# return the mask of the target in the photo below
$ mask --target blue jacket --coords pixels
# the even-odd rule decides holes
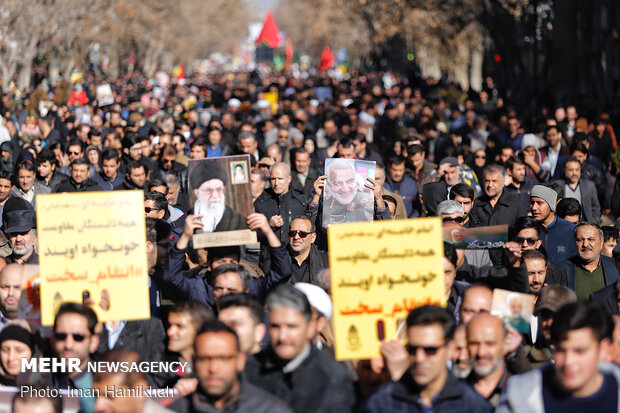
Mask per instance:
[[[565,261],[560,265],[562,270],[566,275],[567,286],[574,291],[576,290],[576,267],[579,262],[579,256],[576,255]],[[600,255],[601,263],[604,275],[605,285],[608,286],[615,283],[618,279],[618,271],[615,265],[614,259],[606,256]]]
[[[556,216],[553,222],[546,228],[542,226],[541,234],[542,246],[544,247],[548,254],[549,261],[555,264],[559,264],[573,256],[576,252],[573,232],[576,225]]]
[[[91,180],[98,184],[104,191],[110,191],[124,182],[124,176],[118,171],[117,175],[114,180],[110,181],[102,172],[94,175]]]
[[[386,174],[384,186],[387,189],[400,195],[403,199],[408,218],[418,217],[419,213],[416,208],[418,203],[418,186],[415,180],[408,175],[404,175],[403,179],[398,190],[393,180]]]
[[[215,305],[212,286],[208,283],[206,279],[200,276],[190,278],[183,275],[181,271],[182,266],[185,259],[185,250],[180,250],[174,245],[169,251],[168,259],[163,272],[162,278],[163,282],[172,288],[180,296],[187,300],[192,300],[200,302],[215,310]],[[250,293],[257,297],[263,304],[267,294],[279,284],[288,280],[292,273],[291,259],[285,246],[275,248],[269,247],[271,262],[271,269],[268,274],[261,278],[250,277]]]
[[[411,413],[424,412],[420,402],[419,393],[410,373],[408,372],[397,382],[390,382],[382,386],[366,400],[360,409],[360,413]],[[459,380],[449,372],[443,388],[434,399],[432,409],[433,413],[453,412],[466,413],[492,412],[494,407],[467,384]]]

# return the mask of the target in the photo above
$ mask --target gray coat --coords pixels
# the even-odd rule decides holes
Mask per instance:
[[[589,179],[581,178],[579,182],[579,185],[581,193],[581,197],[582,215],[585,221],[591,223],[601,224],[601,209],[598,197],[595,183]],[[563,180],[557,181],[564,187],[567,183]]]

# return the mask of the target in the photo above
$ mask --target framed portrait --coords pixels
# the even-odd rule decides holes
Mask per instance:
[[[239,161],[237,162],[230,162],[231,176],[231,183],[234,185],[245,184],[249,182],[247,165],[245,161]]]
[[[238,155],[234,156],[218,157],[190,160],[188,168],[190,202],[193,207],[193,213],[202,215],[203,228],[197,232],[193,239],[195,248],[218,246],[240,245],[256,241],[256,233],[250,230],[246,224],[247,216],[253,212],[253,208],[249,178],[250,155]]]
[[[373,191],[365,186],[369,178],[375,179],[376,163],[373,161],[367,161],[351,159],[329,158],[325,160],[325,173],[327,177],[323,193],[323,214],[322,218],[323,228],[335,223],[372,221],[374,216],[374,198]]]
[[[530,294],[521,293],[500,289],[494,289],[493,296],[491,314],[499,317],[507,324],[511,326],[521,333],[526,334],[530,332],[530,324],[533,316],[535,301],[535,296]]]

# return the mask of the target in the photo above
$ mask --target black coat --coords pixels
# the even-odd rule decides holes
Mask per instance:
[[[305,270],[299,279],[290,278],[290,283],[304,282],[314,284],[318,284],[317,279],[319,273],[324,269],[329,267],[329,259],[327,253],[318,249],[316,245],[312,244],[309,255],[306,259],[306,266]],[[291,265],[297,265],[294,261]],[[290,258],[293,260],[296,258],[292,257]]]
[[[616,284],[612,284],[590,294],[590,302],[596,302],[602,305],[609,314],[614,315],[619,315],[620,313],[617,303]]]
[[[318,176],[318,174],[316,170],[312,168],[309,168],[308,175],[305,182],[305,185],[302,185],[298,178],[298,172],[292,172],[292,189],[297,192],[303,195],[305,199],[308,199],[311,195],[313,191],[313,185]]]
[[[278,397],[291,406],[295,413],[348,413],[352,412],[355,400],[353,381],[348,371],[327,353],[311,346],[310,354],[292,373],[284,373],[282,369],[283,363],[270,348],[250,357],[245,365],[245,373],[250,382]]]
[[[268,220],[273,216],[280,215],[284,221],[282,226],[273,230],[283,244],[288,243],[288,234],[292,220],[303,215],[306,207],[304,196],[294,191],[290,190],[283,195],[279,195],[274,192],[272,188],[268,188],[260,195],[254,203],[255,211],[264,214]]]
[[[226,406],[221,410],[214,407],[205,396],[198,392],[192,393],[187,396],[181,398],[177,398],[168,408],[174,412],[185,413],[211,412],[234,413],[238,412],[265,413],[292,413],[292,410],[280,400],[262,389],[242,379],[238,401],[237,399],[233,406]]]
[[[85,181],[78,187],[77,183],[72,178],[67,182],[59,185],[55,192],[59,193],[68,192],[66,193],[76,192],[83,192],[98,191],[102,191],[102,188],[96,183],[89,178]]]

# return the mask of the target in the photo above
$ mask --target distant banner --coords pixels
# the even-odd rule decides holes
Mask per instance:
[[[101,321],[145,319],[150,317],[143,191],[112,191],[77,194],[54,194],[37,196],[37,214],[41,280],[41,307],[42,325],[52,325],[56,311],[63,302],[83,302],[87,297],[95,302],[94,309]]]
[[[113,104],[114,102],[114,98],[112,90],[110,84],[103,84],[96,87],[96,94],[98,105],[101,107]]]
[[[331,288],[334,305],[335,352],[337,360],[364,359],[378,356],[381,342],[396,337],[399,324],[404,321],[411,310],[422,305],[445,305],[445,286],[443,264],[443,244],[441,236],[441,220],[437,218],[423,218],[423,219],[331,225],[328,230],[331,277]]]
[[[271,106],[272,112],[273,115],[277,114],[278,110],[278,102],[279,96],[277,92],[269,92],[265,93],[265,100],[269,102]]]
[[[449,222],[443,224],[443,237],[445,241],[454,245],[458,249],[485,249],[502,248],[508,240],[508,225],[487,226],[483,227],[465,228],[460,224],[453,222]]]

